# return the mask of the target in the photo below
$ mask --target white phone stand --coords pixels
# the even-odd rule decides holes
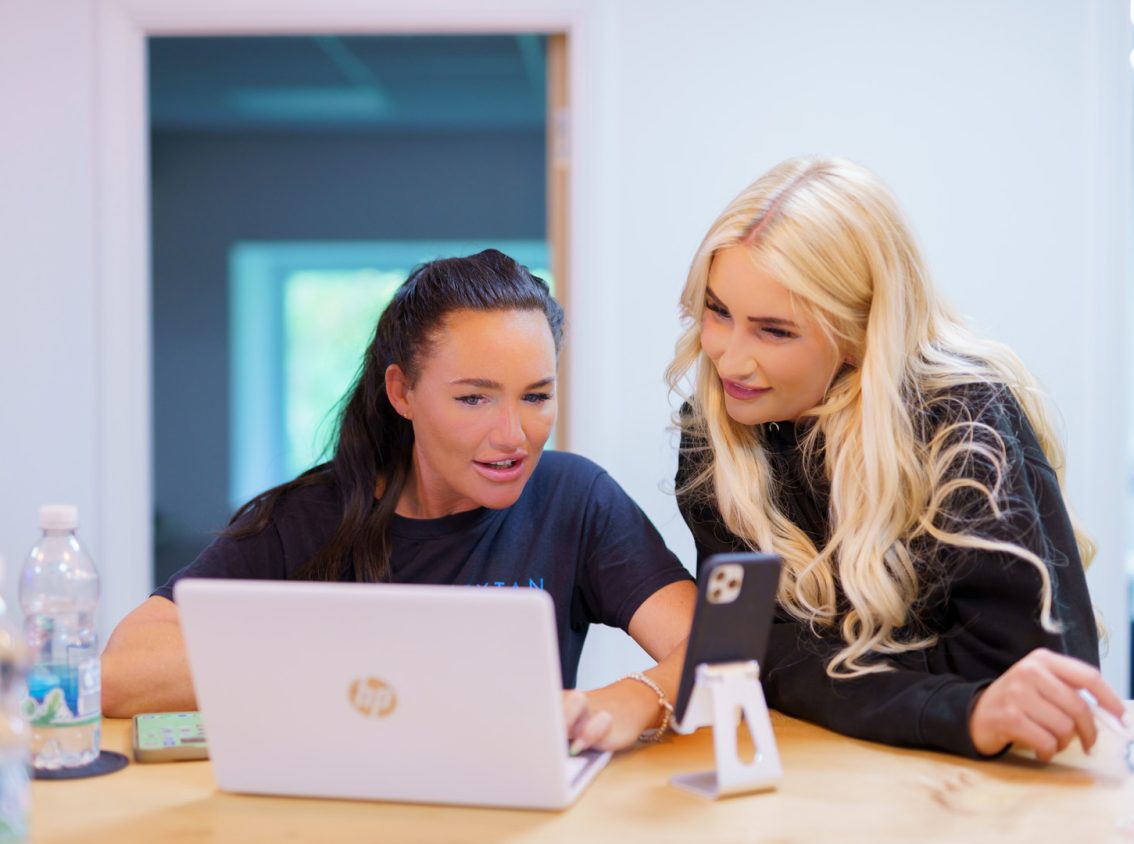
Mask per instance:
[[[763,691],[759,681],[759,664],[754,661],[697,665],[694,688],[684,718],[674,727],[675,733],[688,734],[703,726],[712,724],[716,766],[715,770],[671,777],[671,785],[711,799],[775,788],[782,777],[782,769]],[[741,715],[755,747],[755,755],[750,762],[741,761],[738,753],[737,727]]]

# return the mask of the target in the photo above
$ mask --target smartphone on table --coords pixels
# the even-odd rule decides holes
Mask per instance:
[[[199,712],[184,712],[146,713],[135,715],[133,719],[133,754],[136,762],[160,762],[184,760],[199,760],[208,758],[207,744]]]
[[[674,721],[680,725],[685,715],[693,691],[698,664],[763,661],[774,615],[782,562],[779,556],[757,553],[717,554],[706,560],[699,573],[697,601],[674,710]]]

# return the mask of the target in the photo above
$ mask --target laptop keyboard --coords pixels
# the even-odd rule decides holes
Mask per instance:
[[[576,756],[566,756],[565,763],[568,784],[573,784],[591,765],[596,760],[605,754],[600,751],[588,750],[582,752]]]
[[[567,757],[565,761],[568,781],[573,782],[576,777],[584,770],[588,763],[588,759],[581,755],[573,757]]]

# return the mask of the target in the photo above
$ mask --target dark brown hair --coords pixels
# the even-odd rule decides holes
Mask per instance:
[[[493,311],[540,310],[548,319],[557,355],[562,342],[564,315],[545,282],[504,254],[492,249],[467,257],[434,260],[415,269],[397,291],[381,315],[355,381],[342,402],[332,459],[311,469],[292,480],[255,496],[235,513],[223,535],[240,538],[255,534],[267,527],[280,497],[294,490],[335,482],[341,495],[343,509],[337,531],[321,551],[292,574],[295,579],[338,581],[349,573],[356,582],[376,582],[388,579],[391,547],[389,528],[399,499],[410,474],[414,438],[412,424],[393,409],[385,390],[385,371],[396,363],[413,383],[447,315],[458,310]],[[380,478],[385,485],[381,498],[375,503],[375,489]]]

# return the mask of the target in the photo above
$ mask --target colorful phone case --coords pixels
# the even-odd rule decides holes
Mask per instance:
[[[175,712],[171,713],[147,713],[135,715],[133,719],[133,751],[135,760],[139,762],[157,762],[208,759],[208,750],[199,712]]]

